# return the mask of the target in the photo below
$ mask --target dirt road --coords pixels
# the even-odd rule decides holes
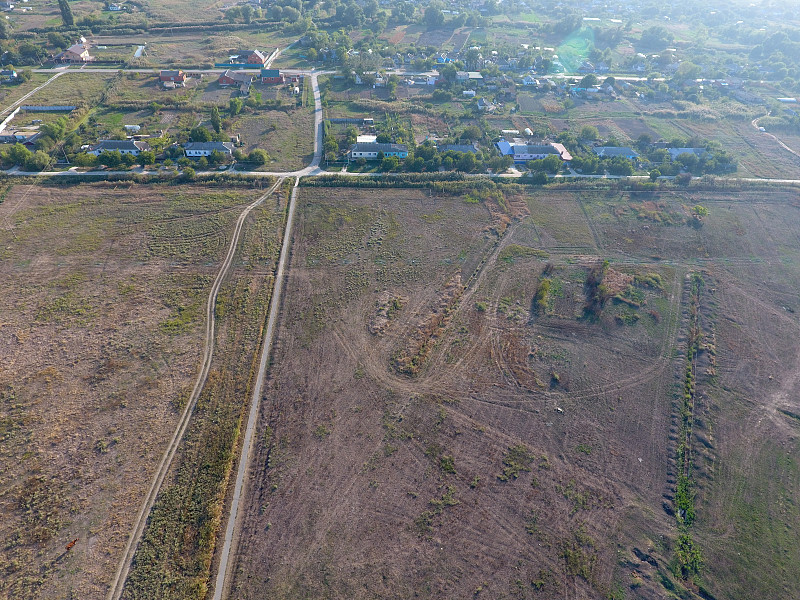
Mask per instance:
[[[249,466],[255,428],[257,423],[264,381],[271,352],[285,276],[285,271],[292,234],[297,192],[299,181],[298,177],[291,195],[280,256],[276,273],[275,285],[270,304],[270,309],[266,328],[262,344],[258,375],[251,394],[250,407],[235,483],[220,559],[219,568],[215,582],[213,600],[221,600],[227,591],[230,556],[240,526],[239,519],[239,509],[245,486],[245,480]]]
[[[48,85],[53,81],[63,75],[66,71],[60,71],[41,85],[35,88],[7,107],[0,111],[0,116],[3,116],[11,112],[15,108],[20,105],[26,100],[33,95]]]
[[[800,153],[799,153],[791,148],[774,135],[768,132],[764,131],[760,132],[767,136],[771,138],[782,148],[786,150],[800,159]],[[759,129],[758,121],[764,117],[758,117],[752,120],[751,124],[754,128]],[[769,116],[769,112],[768,114],[764,116]]]
[[[279,179],[268,191],[246,207],[239,216],[235,224],[227,254],[213,283],[206,306],[206,330],[202,366],[189,399],[175,431],[159,464],[142,506],[137,515],[134,526],[107,596],[108,600],[118,600],[121,596],[133,557],[145,527],[149,514],[190,420],[199,395],[202,390],[209,372],[214,350],[215,318],[215,308],[218,292],[229,270],[236,252],[241,233],[246,217],[278,188],[283,180]]]

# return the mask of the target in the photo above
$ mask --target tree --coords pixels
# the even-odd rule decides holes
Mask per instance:
[[[396,99],[396,93],[399,81],[399,77],[393,74],[389,78],[387,82],[387,89],[390,99]]]
[[[247,5],[242,6],[240,10],[244,23],[248,24],[251,23],[252,18],[253,14],[253,8],[249,4],[245,4]]]
[[[580,139],[585,140],[596,140],[599,136],[599,132],[596,126],[586,125],[581,128],[580,134]]]
[[[257,148],[252,151],[248,156],[248,161],[257,165],[265,165],[269,160],[269,155],[265,150]]]
[[[458,69],[453,63],[447,63],[437,68],[441,77],[447,81],[451,82],[455,81]]]
[[[543,159],[529,161],[527,164],[530,169],[535,172],[556,173],[561,169],[562,163],[560,156],[553,154],[547,156]]]
[[[200,126],[193,128],[190,132],[189,137],[191,141],[196,142],[209,142],[213,140],[213,137],[210,131],[204,127]]]
[[[56,32],[52,32],[48,34],[48,40],[51,46],[57,49],[65,49],[70,45],[69,40],[65,35]]]
[[[470,125],[465,128],[460,135],[460,139],[466,139],[472,141],[479,140],[483,137],[480,128],[476,125]]]
[[[42,151],[38,150],[32,154],[25,163],[25,169],[31,171],[44,171],[51,167],[55,161],[50,155]]]
[[[674,42],[674,35],[665,28],[661,26],[652,26],[642,32],[638,46],[644,49],[661,50]]]
[[[608,161],[607,169],[610,174],[620,176],[628,176],[632,175],[634,171],[633,164],[629,159],[623,157],[617,156]]]
[[[196,177],[196,171],[191,167],[183,167],[181,178],[186,181],[193,181]]]
[[[74,17],[72,13],[71,8],[67,0],[58,0],[59,8],[61,12],[63,24],[66,26],[70,27],[74,26]]]
[[[136,156],[127,153],[122,155],[122,164],[127,167],[132,167],[137,161]]]
[[[221,130],[221,119],[218,107],[214,106],[211,111],[211,124],[215,132],[219,134]]]
[[[636,148],[643,152],[647,150],[652,143],[652,139],[650,135],[643,133],[637,139],[635,143]]]
[[[649,177],[652,182],[656,182],[661,175],[661,172],[657,169],[653,169],[649,174]]]
[[[685,61],[680,64],[673,77],[672,81],[677,84],[681,84],[688,80],[693,80],[698,78],[701,73],[701,67],[689,61]]]
[[[591,73],[584,76],[581,80],[579,86],[583,88],[589,88],[594,86],[598,84],[599,82],[598,78],[593,74]]]
[[[121,164],[122,160],[122,156],[120,152],[116,150],[112,151],[105,150],[99,155],[98,159],[99,163],[108,167],[112,168],[117,167]]]
[[[239,98],[231,98],[229,104],[229,109],[231,116],[238,115],[241,111],[244,105],[243,101]]]
[[[11,147],[7,154],[7,159],[10,164],[22,166],[27,163],[30,159],[32,155],[31,151],[27,149],[24,145],[17,143]]]
[[[81,152],[74,157],[72,161],[73,164],[80,167],[89,167],[97,165],[97,157],[92,154]]]
[[[200,157],[197,162],[196,164],[198,169],[204,170],[208,168],[209,164],[208,158],[204,157]]]
[[[384,157],[381,161],[380,167],[382,171],[389,171],[396,170],[400,164],[400,159],[396,156],[387,156],[389,157]]]
[[[439,27],[443,25],[445,19],[441,9],[436,3],[431,3],[425,10],[423,19],[425,24],[426,24],[430,27]]]
[[[543,172],[537,172],[532,175],[531,180],[532,183],[538,185],[545,185],[548,181],[548,176]]]
[[[699,160],[697,156],[693,153],[681,153],[676,157],[674,162],[679,164],[688,172],[693,173],[697,172]]]
[[[241,11],[239,7],[232,7],[225,12],[225,16],[228,21],[232,23],[241,16]]]
[[[461,155],[457,160],[455,165],[457,170],[464,172],[471,172],[475,170],[478,166],[478,162],[476,158],[474,153],[470,152],[466,152],[464,153],[460,153]]]
[[[155,157],[155,152],[149,150],[141,152],[138,156],[138,162],[143,168],[148,165],[154,164],[156,156]]]

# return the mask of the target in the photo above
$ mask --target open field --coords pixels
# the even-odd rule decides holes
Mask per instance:
[[[254,114],[249,114],[236,119],[231,127],[231,131],[240,135],[245,146],[241,149],[247,153],[256,148],[262,148],[269,154],[272,160],[266,167],[273,171],[283,171],[300,169],[307,165],[313,157],[313,115],[308,108],[293,108],[286,111],[261,110]]]
[[[83,71],[79,72],[71,72],[60,77],[32,96],[26,102],[32,104],[61,105],[96,105],[99,101],[102,94],[114,76],[108,74]]]
[[[467,197],[414,190],[302,189],[285,305],[271,385],[264,404],[255,473],[234,588],[236,598],[375,597],[568,597],[663,598],[667,588],[694,599],[698,588],[676,576],[675,540],[687,530],[706,560],[699,581],[710,597],[792,597],[798,539],[795,527],[800,496],[796,369],[798,323],[795,311],[800,241],[792,232],[800,220],[792,191],[727,193],[506,192],[505,197],[478,192],[479,204]],[[675,518],[676,450],[687,335],[703,332],[693,384],[688,445],[692,457],[688,473],[697,518],[687,526]],[[711,213],[699,223],[689,209],[702,201]],[[608,301],[592,301],[598,280]],[[702,295],[686,282],[704,281]]]
[[[0,342],[0,437],[3,450],[0,459],[0,503],[4,517],[0,526],[0,598],[103,598],[154,470],[194,381],[201,357],[204,303],[234,222],[242,207],[253,200],[259,190],[221,188],[85,184],[53,187],[18,185],[4,191],[0,212],[0,242],[4,285],[0,294],[3,318]],[[222,322],[219,339],[224,349],[238,339],[250,352],[261,322],[258,311],[268,285],[269,266],[281,220],[272,204],[252,216],[243,251],[238,255],[236,274],[224,288],[218,314]],[[221,360],[208,393],[227,398],[220,390],[247,384],[247,377]],[[204,396],[200,410],[216,411],[216,404]],[[78,538],[72,550],[64,551],[67,543]]]
[[[47,74],[33,73],[29,81],[16,85],[4,85],[0,86],[0,108],[5,108],[46,81],[51,77]]]

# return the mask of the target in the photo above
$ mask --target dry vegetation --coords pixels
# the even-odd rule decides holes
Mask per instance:
[[[253,199],[258,190],[209,189],[197,186],[172,187],[100,184],[52,187],[17,185],[4,192],[0,212],[0,253],[4,282],[0,295],[3,334],[0,338],[0,436],[1,443],[0,505],[4,517],[0,525],[0,598],[103,598],[149,481],[192,385],[202,352],[203,305],[239,209]],[[223,348],[251,351],[259,332],[280,219],[273,204],[252,217],[237,269],[221,296],[222,326],[219,339]],[[227,399],[230,391],[246,384],[248,375],[220,360],[199,410],[198,423],[219,407],[209,398]],[[235,418],[224,421],[235,428]]]
[[[691,194],[539,193],[529,196],[530,217],[513,201],[490,210],[456,195],[433,195],[416,190],[303,189],[275,370],[263,411],[256,474],[234,588],[236,598],[562,597],[661,598],[673,593],[688,597],[792,597],[798,500],[796,369],[798,246],[790,230],[799,223],[791,193]],[[690,207],[702,202],[711,212],[701,223],[691,217]],[[705,566],[695,575],[692,549],[698,548]],[[510,206],[506,227],[498,227],[503,205]],[[694,276],[703,278],[703,294],[694,295]],[[689,356],[692,378],[683,381]]]

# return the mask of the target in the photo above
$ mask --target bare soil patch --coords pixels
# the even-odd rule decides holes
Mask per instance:
[[[800,247],[792,231],[800,219],[791,192],[701,192],[622,194],[614,192],[540,192],[527,197],[530,213],[503,216],[487,206],[418,190],[313,189],[303,190],[272,384],[262,411],[261,436],[235,584],[238,596],[389,598],[420,597],[603,597],[623,591],[645,598],[665,598],[669,586],[690,597],[699,588],[674,576],[676,441],[689,319],[687,276],[700,272],[708,287],[697,319],[703,329],[690,437],[691,475],[697,516],[692,533],[707,563],[699,581],[714,597],[792,597],[796,513],[799,497],[795,357],[800,356],[796,296]],[[703,203],[711,213],[698,225],[691,217],[691,207]],[[762,559],[747,549],[769,546]]]

